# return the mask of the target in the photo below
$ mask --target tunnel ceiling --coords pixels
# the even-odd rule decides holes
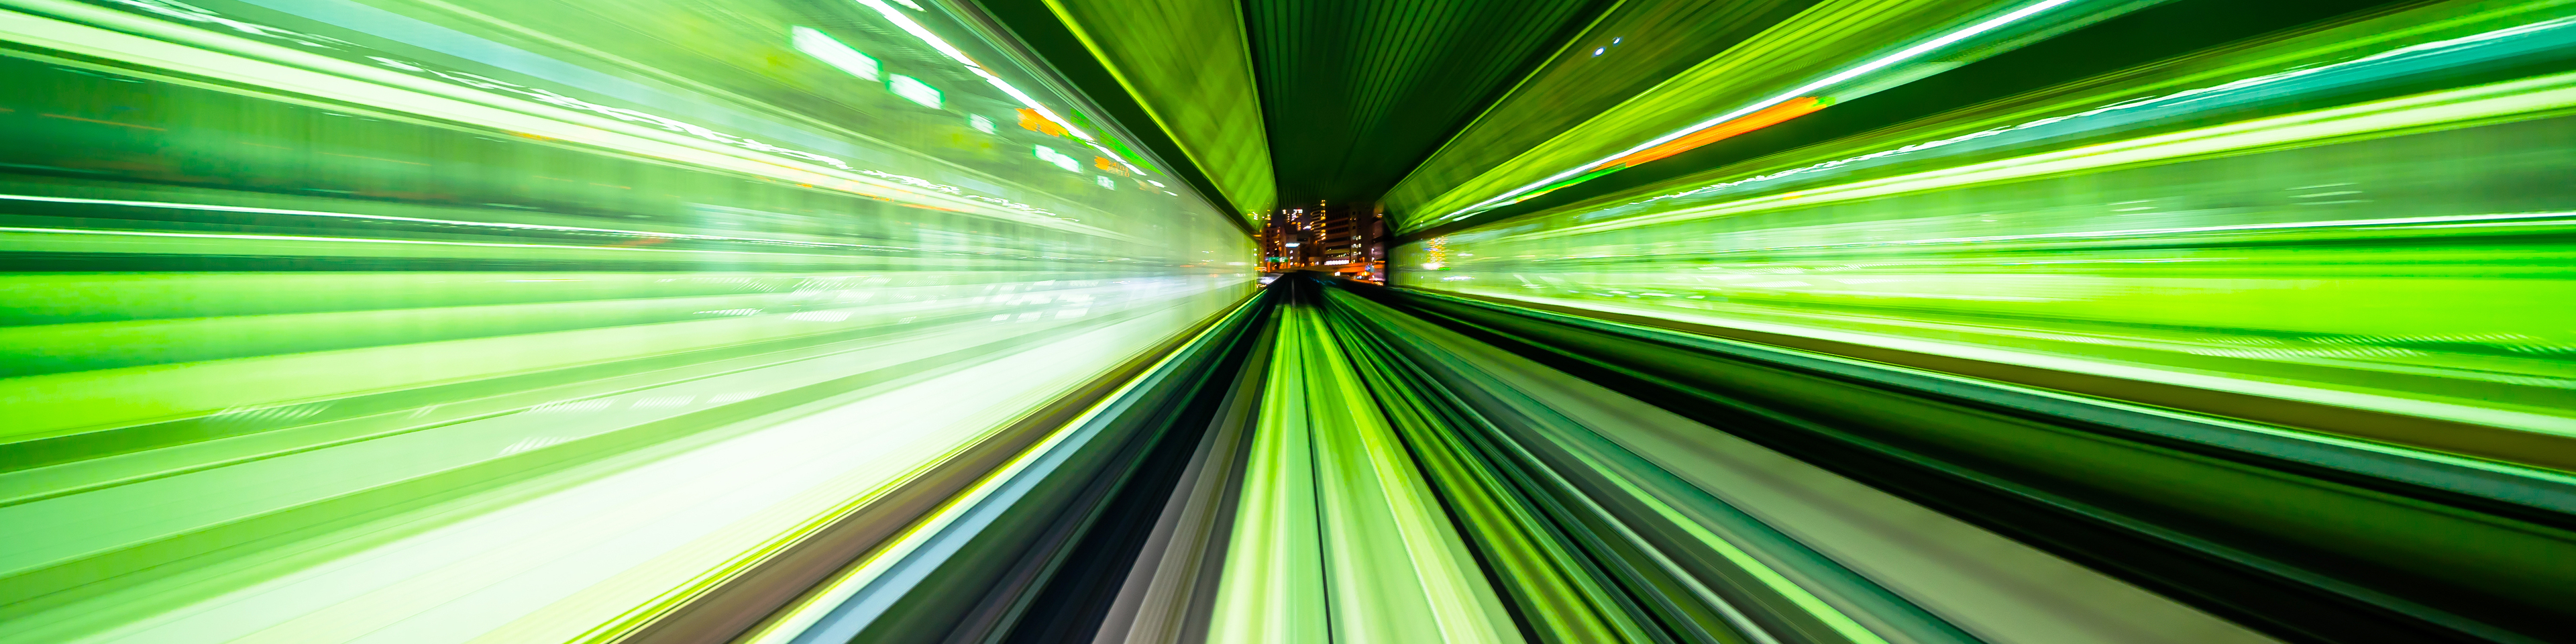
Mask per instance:
[[[1380,2],[1289,0],[1247,0],[1242,11],[1265,112],[1280,195],[1287,204],[1312,201],[1367,202],[1375,200],[1589,21],[1606,2],[1595,0],[1405,0]]]
[[[1128,111],[1159,123],[1170,139],[1157,146],[1166,158],[1194,160],[1205,178],[1201,191],[1225,196],[1237,210],[1258,210],[1272,203],[1373,202],[1595,22],[1614,0],[1401,0],[1391,1],[1315,0],[984,0],[983,6],[1113,113]],[[1227,95],[1222,87],[1239,82],[1254,90],[1256,113],[1227,114],[1228,107],[1190,103]],[[1251,185],[1227,185],[1224,177],[1269,174],[1273,193]],[[1247,116],[1259,117],[1258,140],[1241,131]],[[1208,16],[1225,16],[1240,33],[1226,34]],[[1243,153],[1266,145],[1266,159]],[[1242,62],[1225,49],[1239,41]]]

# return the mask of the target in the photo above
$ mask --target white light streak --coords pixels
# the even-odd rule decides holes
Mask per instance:
[[[933,109],[940,109],[944,103],[944,97],[940,91],[910,76],[899,75],[889,75],[887,85],[890,92],[915,103]]]
[[[849,74],[870,81],[880,80],[881,65],[878,61],[817,30],[802,26],[796,26],[791,29],[791,43],[796,49]]]
[[[724,236],[633,230],[494,222],[485,222],[286,209],[164,202],[116,200],[0,194],[0,200],[91,205],[96,205],[319,217],[507,229],[613,234],[626,236],[744,242],[820,247],[866,247],[860,244]]]

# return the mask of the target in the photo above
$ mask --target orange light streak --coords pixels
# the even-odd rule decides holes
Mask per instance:
[[[1829,104],[1825,98],[1801,97],[1726,122],[1711,126],[1665,143],[1603,164],[1599,167],[1632,166],[1668,157],[1718,141],[1780,123],[1820,110]]]
[[[66,115],[46,113],[39,116],[44,117],[84,122],[139,129],[158,131],[166,131],[166,128],[86,118]]]

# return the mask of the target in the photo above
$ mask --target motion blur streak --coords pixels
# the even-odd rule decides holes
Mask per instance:
[[[58,2],[7,2],[5,155],[0,398],[9,409],[0,462],[0,641],[613,640],[627,635],[839,520],[980,476],[943,463],[1027,442],[1096,380],[1129,371],[1251,293],[1250,241],[1205,201],[1024,160],[1033,144],[1085,150],[1083,142],[1015,128],[986,134],[973,121],[1010,122],[1016,109],[1086,111],[967,23],[939,13],[913,17],[986,65],[970,71],[858,5],[736,4],[716,23],[701,3],[411,3],[328,0]],[[938,89],[949,107],[931,110],[798,50],[808,31]]]
[[[2558,435],[2576,433],[2563,356],[2576,348],[2564,323],[2575,284],[2560,274],[2571,202],[2548,176],[2567,165],[2571,76],[2523,73],[2576,52],[2576,25],[2556,3],[2515,3],[2474,11],[2445,2],[2316,33],[2291,34],[2215,56],[2058,86],[1844,143],[1765,157],[1527,219],[1454,233],[1400,250],[1399,263],[1441,266],[1401,278],[1418,287],[1941,356],[2294,399]],[[2467,437],[2406,435],[2390,428],[2346,427],[2367,437],[2566,467],[2568,455],[2502,451]]]
[[[2576,161],[2576,0],[0,0],[0,644],[2291,644],[2576,642]]]

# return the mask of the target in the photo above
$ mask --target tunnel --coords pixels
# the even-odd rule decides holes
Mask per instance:
[[[0,644],[2267,644],[2576,642],[2576,2],[2547,0],[0,0]]]

